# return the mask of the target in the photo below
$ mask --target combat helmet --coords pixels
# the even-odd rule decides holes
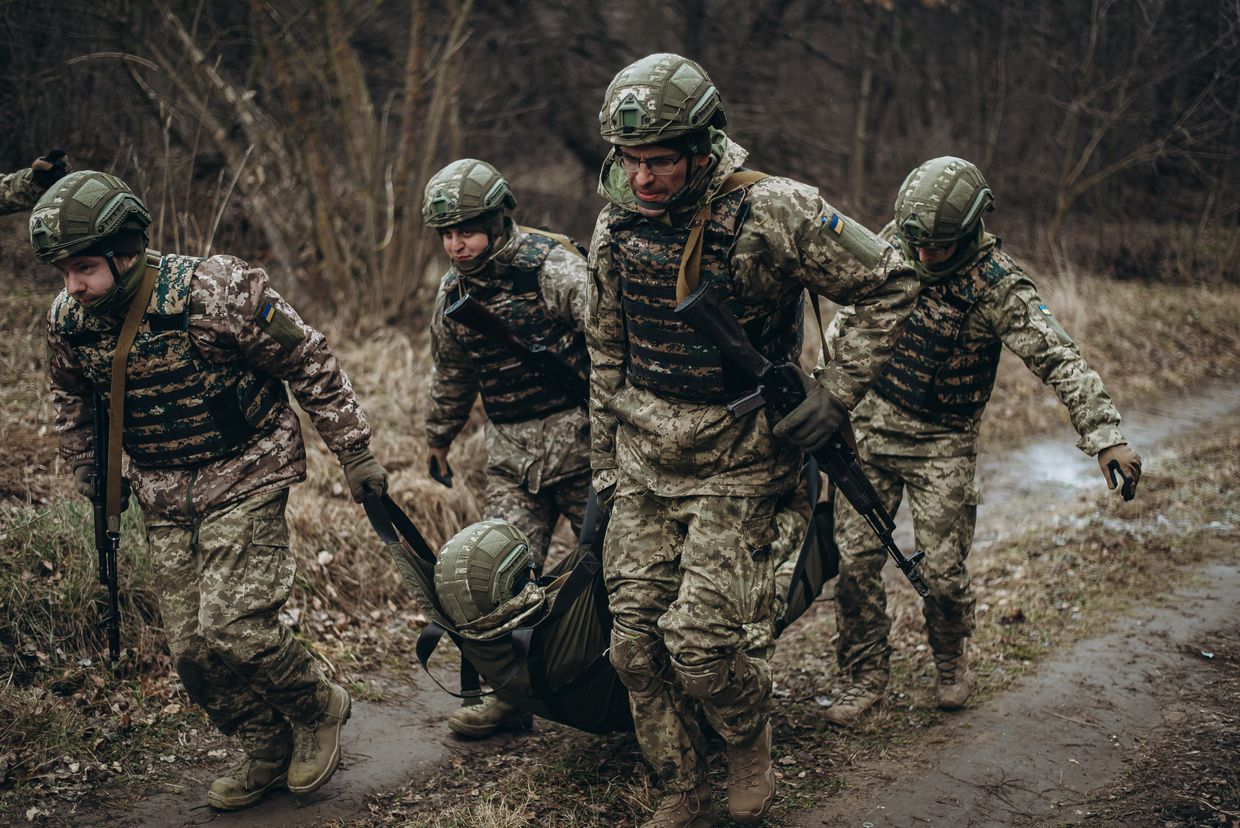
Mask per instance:
[[[53,263],[92,250],[111,259],[113,254],[104,243],[128,231],[144,234],[153,219],[142,201],[119,177],[103,172],[85,170],[70,173],[53,184],[38,201],[30,216],[30,238],[35,255],[44,263]]]
[[[705,133],[708,127],[721,128],[727,123],[720,96],[707,72],[695,61],[670,53],[655,53],[642,58],[619,72],[612,80],[605,94],[599,117],[602,137],[612,144],[626,146],[666,143],[685,136]]]
[[[477,159],[465,158],[451,163],[433,175],[426,186],[422,211],[423,219],[428,226],[442,228],[462,223],[502,209],[510,210],[516,207],[517,201],[503,175],[491,164]]]
[[[974,164],[958,157],[944,156],[925,161],[908,175],[898,191],[894,207],[896,229],[910,247],[946,247],[971,234],[980,227],[983,213],[993,208],[994,197],[981,172]]]
[[[464,626],[493,612],[518,594],[533,577],[535,571],[529,540],[521,530],[509,522],[497,519],[488,519],[470,525],[453,536],[442,548],[434,570],[436,592],[441,606],[449,618],[459,626]]]

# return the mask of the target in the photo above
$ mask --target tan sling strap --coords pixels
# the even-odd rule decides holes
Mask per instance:
[[[704,226],[710,215],[713,201],[764,179],[768,174],[750,170],[742,170],[730,174],[708,201],[701,206],[692,219],[690,234],[680,260],[677,284],[677,303],[682,301],[697,288],[699,281],[702,251]]]
[[[580,258],[584,259],[585,257],[573,241],[568,236],[532,227],[520,225],[515,226],[518,231],[523,233],[540,235],[555,241]]]
[[[110,386],[106,500],[107,527],[109,532],[119,532],[121,507],[121,456],[124,419],[124,404],[128,355],[154,288],[159,269],[148,261],[140,285],[129,306],[117,341],[113,359]]]

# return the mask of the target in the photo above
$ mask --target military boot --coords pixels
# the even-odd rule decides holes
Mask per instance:
[[[772,730],[769,720],[758,735],[747,744],[740,746],[728,746],[726,752],[728,766],[727,785],[729,812],[737,823],[746,824],[760,821],[769,809],[775,794],[776,781],[771,755]]]
[[[293,721],[293,756],[288,771],[287,787],[290,791],[298,795],[311,793],[325,784],[335,771],[341,759],[340,732],[351,711],[351,699],[346,689],[328,681],[329,697],[326,709],[316,721],[305,723]]]
[[[963,707],[974,687],[973,675],[969,669],[966,644],[967,639],[962,639],[956,647],[949,648],[946,652],[936,652],[934,657],[937,670],[936,687],[939,707],[946,710],[957,710]]]
[[[886,670],[876,669],[858,673],[840,697],[825,712],[825,718],[831,723],[842,726],[851,726],[856,724],[865,713],[878,705],[884,699],[889,678],[889,674]]]
[[[718,816],[713,807],[710,786],[706,781],[690,791],[670,791],[664,794],[658,807],[649,820],[643,823],[639,828],[711,828],[718,822]]]
[[[208,803],[216,809],[229,811],[247,808],[258,802],[267,792],[284,784],[286,780],[289,763],[289,757],[273,761],[248,756],[226,774],[213,782],[207,794]]]
[[[500,699],[495,694],[485,698],[481,704],[463,707],[449,718],[448,725],[453,732],[466,738],[486,738],[502,730],[528,731],[532,728],[533,716]]]

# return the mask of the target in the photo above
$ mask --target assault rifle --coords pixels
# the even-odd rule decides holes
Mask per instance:
[[[529,369],[542,375],[556,384],[572,399],[583,406],[588,405],[589,393],[588,382],[556,354],[541,344],[527,345],[514,335],[495,314],[466,292],[445,309],[445,317],[464,325],[509,351]]]
[[[779,418],[784,417],[805,399],[805,393],[797,367],[791,364],[774,365],[754,347],[737,319],[709,282],[703,282],[675,308],[675,315],[719,349],[723,356],[743,372],[758,388],[727,405],[730,417],[738,419],[765,405]],[[919,595],[926,597],[930,590],[915,567],[925,554],[919,550],[906,559],[893,539],[894,521],[882,504],[875,489],[865,475],[856,455],[841,430],[837,430],[824,448],[812,454],[840,492],[866,521]]]
[[[120,537],[118,513],[111,526],[107,512],[107,478],[109,447],[109,415],[107,402],[99,393],[93,395],[94,493],[92,497],[95,547],[98,555],[99,582],[106,586],[108,594],[108,614],[99,622],[99,626],[106,627],[110,660],[114,667],[120,656],[120,620],[118,592],[117,558]]]

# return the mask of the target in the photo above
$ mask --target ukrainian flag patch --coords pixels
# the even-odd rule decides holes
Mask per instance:
[[[274,304],[269,302],[265,306],[260,312],[259,317],[264,322],[269,323],[273,321],[276,311]],[[1045,305],[1041,307],[1045,310]]]
[[[1051,312],[1047,305],[1041,303],[1038,307],[1041,312],[1045,315],[1050,316]]]
[[[823,216],[821,219],[822,224],[828,229],[838,235],[842,233],[844,226],[843,218],[837,213],[833,213],[830,217]]]

